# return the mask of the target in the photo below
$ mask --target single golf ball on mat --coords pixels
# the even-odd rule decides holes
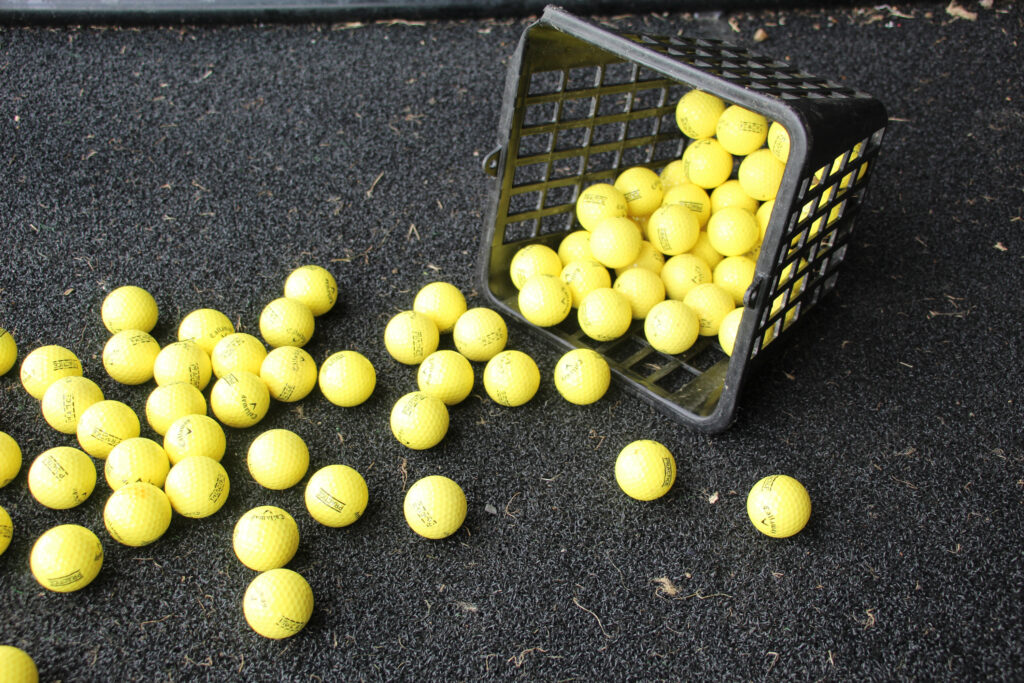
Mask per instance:
[[[190,415],[205,415],[207,411],[207,404],[203,393],[189,382],[176,382],[155,387],[148,397],[145,408],[147,421],[155,433],[164,436],[172,424],[180,418]]]
[[[263,487],[274,490],[284,490],[297,484],[305,475],[308,469],[310,457],[308,448],[304,440],[295,432],[284,429],[271,429],[257,436],[250,445],[247,454],[247,465],[252,478]]]
[[[768,148],[778,161],[784,163],[787,161],[790,149],[790,138],[788,132],[783,125],[776,121],[770,124],[768,131],[766,143]]]
[[[243,600],[243,611],[246,621],[255,632],[270,639],[281,639],[293,636],[304,628],[311,616],[314,604],[314,597],[309,583],[298,573],[286,568],[277,568],[259,574],[249,585],[245,592]]]
[[[13,536],[13,522],[8,512],[2,507],[0,507],[0,556],[2,556],[9,546]]]
[[[35,349],[28,354],[22,362],[20,370],[20,378],[23,386],[30,395],[37,399],[42,399],[47,388],[54,382],[62,377],[83,375],[81,362],[73,352],[59,345],[47,345]]]
[[[508,338],[507,326],[503,318],[494,310],[482,307],[478,307],[469,310],[458,319],[453,330],[453,340],[457,350],[470,361],[485,362],[504,349]]]
[[[461,487],[450,478],[439,475],[431,475],[418,480],[409,488],[404,499],[403,510],[405,518],[410,528],[422,537],[434,540],[443,539],[455,533],[464,523],[467,513],[467,500]]]
[[[206,389],[212,375],[212,363],[208,354],[195,341],[187,340],[169,344],[160,350],[154,362],[153,372],[155,381],[159,385],[170,384],[178,382],[189,382],[201,391]]]
[[[519,249],[513,257],[510,263],[510,278],[517,289],[521,289],[528,280],[536,275],[544,274],[557,276],[561,270],[563,263],[555,250],[543,244],[531,244]]]
[[[30,493],[40,503],[48,508],[61,510],[76,507],[89,498],[95,489],[97,475],[94,461],[85,453],[77,448],[58,446],[45,451],[35,458],[30,466],[28,474],[28,485]]]
[[[398,362],[409,365],[416,365],[436,350],[439,342],[439,334],[437,326],[429,316],[409,310],[398,313],[390,319],[385,328],[384,337],[385,346],[389,354]]]
[[[286,279],[284,286],[284,296],[302,303],[308,307],[315,317],[328,313],[335,305],[338,297],[338,288],[336,280],[330,272],[321,266],[309,264],[299,267],[290,273]]]
[[[447,408],[442,400],[421,391],[416,391],[403,396],[394,404],[390,417],[391,430],[400,443],[414,450],[422,450],[434,447],[443,439],[449,429],[449,414]]]
[[[611,374],[609,365],[603,356],[590,349],[575,349],[563,355],[556,364],[554,372],[554,379],[557,391],[569,402],[578,405],[590,405],[604,396],[610,386]]]
[[[5,375],[14,365],[16,361],[18,351],[16,342],[10,332],[0,327],[0,376]]]
[[[38,683],[39,679],[37,665],[28,653],[16,647],[8,645],[0,645],[0,671],[4,671],[5,683]]]
[[[194,455],[208,457],[220,462],[226,452],[226,436],[222,427],[216,420],[204,414],[190,414],[179,418],[172,423],[164,435],[163,448],[171,465],[175,465],[186,457]]]
[[[419,367],[417,374],[417,383],[420,391],[440,399],[449,407],[462,402],[471,392],[474,382],[474,372],[469,360],[456,351],[448,350],[439,350],[428,356]]]
[[[747,498],[747,515],[756,529],[766,535],[776,538],[786,538],[794,535],[805,527],[811,514],[811,500],[805,487],[794,478],[786,475],[770,475],[758,481],[751,489]]]
[[[230,482],[226,471],[220,463],[210,458],[199,456],[191,456],[185,458],[171,468],[165,481],[164,490],[175,512],[183,516],[193,518],[203,518],[208,517],[219,511],[224,504],[230,491]]]
[[[232,538],[233,549],[239,560],[250,569],[261,572],[283,567],[294,557],[299,545],[299,528],[293,517],[284,509],[274,506],[260,506],[251,509],[241,516],[235,525]]]
[[[258,375],[245,371],[234,371],[216,380],[210,395],[210,406],[215,417],[226,426],[242,429],[253,426],[261,421],[267,414],[271,400],[268,388]]]
[[[504,406],[515,407],[525,404],[535,396],[539,388],[540,380],[539,368],[531,357],[521,351],[513,350],[505,350],[493,357],[485,367],[483,377],[484,387],[491,399]]]
[[[317,384],[318,372],[314,358],[302,348],[290,346],[281,346],[270,351],[262,363],[259,375],[266,385],[271,397],[279,401],[291,403],[305,398]]]
[[[673,455],[663,444],[652,440],[639,440],[629,444],[619,452],[615,465],[615,478],[621,489],[629,496],[637,500],[650,501],[662,497],[670,490],[676,479],[676,464]]]
[[[231,321],[223,312],[208,308],[203,308],[191,312],[184,317],[179,325],[177,334],[179,341],[193,341],[209,355],[221,339],[234,333],[235,329]]]
[[[84,411],[94,404],[104,400],[104,394],[98,385],[90,379],[80,376],[68,376],[55,381],[47,389],[41,401],[42,414],[47,423],[56,430],[65,434],[76,434],[79,421]]]
[[[160,538],[169,528],[172,516],[172,508],[169,500],[164,491],[152,484],[144,482],[135,482],[117,489],[108,499],[103,512],[104,523],[108,532],[118,542],[135,548],[151,544]]]
[[[62,593],[77,591],[89,585],[97,576],[102,566],[104,557],[103,546],[96,534],[83,526],[72,524],[64,524],[52,528],[42,534],[33,545],[30,556],[30,569],[39,584],[49,590]]]
[[[16,440],[7,433],[0,431],[0,488],[4,487],[14,480],[20,471],[22,465],[23,457],[21,449]]]
[[[284,346],[304,347],[310,341],[315,329],[315,322],[313,313],[304,303],[290,298],[282,297],[272,301],[263,308],[259,320],[259,328],[264,340],[273,348]]]
[[[372,394],[376,386],[376,372],[371,362],[359,352],[347,350],[337,352],[328,357],[321,365],[318,377],[318,384],[325,398],[334,405],[345,407],[353,407],[364,403]]]
[[[267,350],[262,341],[250,334],[237,332],[219,339],[211,354],[212,373],[218,378],[236,370],[244,370],[258,375],[263,361],[267,355]]]
[[[452,332],[455,323],[462,314],[466,312],[467,308],[465,297],[459,289],[447,282],[432,282],[421,288],[414,298],[413,311],[425,315],[434,321],[440,334],[448,334]]]
[[[129,484],[137,482],[145,482],[161,488],[164,486],[171,464],[165,450],[156,441],[143,437],[136,437],[122,441],[112,449],[104,464],[104,476],[111,489],[115,491]]]
[[[123,330],[110,337],[103,349],[102,358],[103,364],[109,376],[120,384],[131,385],[142,384],[152,379],[156,358],[160,351],[159,343],[148,333],[137,330]]]
[[[368,503],[368,488],[362,474],[347,465],[335,464],[326,466],[313,474],[307,483],[304,493],[304,502],[309,513],[314,520],[326,526],[336,528],[350,525],[359,519],[365,511]]]
[[[153,296],[147,291],[140,287],[129,285],[116,288],[105,297],[101,307],[101,317],[104,325],[112,334],[129,329],[138,330],[149,333],[155,326],[158,319],[158,306]]]

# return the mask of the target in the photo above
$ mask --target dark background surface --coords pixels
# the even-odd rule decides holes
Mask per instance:
[[[977,20],[954,18],[938,3],[893,8],[765,11],[717,16],[649,15],[618,18],[615,25],[657,34],[698,33],[751,45],[758,27],[769,37],[755,49],[869,92],[885,104],[893,121],[835,292],[747,385],[736,423],[724,434],[706,437],[676,425],[616,386],[593,407],[570,406],[549,379],[559,353],[523,327],[511,325],[509,346],[532,354],[545,377],[536,399],[517,410],[499,407],[481,389],[452,411],[452,429],[438,448],[409,452],[390,435],[387,417],[394,400],[415,388],[415,370],[392,361],[382,346],[383,327],[429,280],[448,279],[481,306],[474,274],[489,184],[479,163],[495,144],[506,62],[529,19],[161,28],[1,28],[0,36],[0,216],[5,264],[0,269],[0,325],[13,331],[22,357],[37,345],[62,344],[79,354],[88,377],[141,413],[151,387],[117,386],[102,368],[101,299],[122,283],[147,287],[162,308],[156,339],[172,342],[179,320],[196,307],[218,308],[250,334],[292,268],[309,262],[329,267],[341,284],[342,304],[318,322],[309,350],[319,364],[337,349],[357,349],[375,362],[379,386],[369,402],[352,410],[333,407],[317,391],[296,405],[277,404],[257,428],[228,431],[229,501],[209,520],[175,519],[163,539],[140,550],[116,544],[103,528],[104,477],[89,501],[67,512],[44,509],[26,490],[27,465],[47,447],[76,444],[49,428],[13,370],[0,379],[0,424],[24,449],[23,471],[0,495],[15,524],[14,542],[0,558],[0,641],[29,651],[45,680],[271,680],[713,678],[732,680],[1017,678],[1024,664],[1021,549],[1024,493],[1020,336],[1023,240],[1021,47],[1024,13],[1013,4],[969,5]],[[253,574],[234,557],[229,538],[236,518],[257,504],[278,504],[296,516],[303,537],[292,567],[308,579],[317,598],[313,619],[300,635],[278,643],[261,638],[245,625],[240,599]],[[255,435],[274,426],[296,430],[311,446],[311,472],[331,462],[351,464],[366,477],[372,499],[363,520],[345,529],[322,528],[304,510],[301,485],[284,492],[265,491],[248,476],[244,454]],[[28,553],[38,534],[59,523],[80,523],[99,533],[107,555],[98,579],[82,591],[64,596],[43,591],[28,571]],[[409,483],[434,472],[451,476],[466,490],[470,508],[464,529],[442,543],[420,540],[405,525],[400,504]],[[804,482],[815,506],[809,527],[789,541],[760,536],[745,517],[745,493],[758,478],[778,471]],[[666,498],[644,505],[621,494],[611,471],[618,450],[639,437],[660,440],[675,453],[680,474]]]

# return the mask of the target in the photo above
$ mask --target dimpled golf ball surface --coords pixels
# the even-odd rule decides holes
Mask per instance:
[[[603,397],[609,388],[611,377],[610,368],[606,360],[598,353],[589,349],[575,349],[562,356],[555,366],[554,379],[557,390],[569,402],[579,405],[589,405]]]
[[[733,157],[715,138],[697,140],[685,149],[682,158],[686,174],[692,183],[704,189],[710,189],[722,184],[728,179],[732,171],[733,163]]]
[[[95,465],[86,453],[74,448],[58,446],[50,449],[37,456],[29,468],[28,477],[28,486],[31,494],[41,504],[52,509],[68,509],[76,506],[88,499],[94,490],[97,476]]]
[[[307,396],[317,384],[317,370],[315,362],[310,354],[300,347],[282,346],[272,350],[263,361],[260,371],[260,377],[265,383],[272,398],[284,402],[296,402]]]
[[[766,117],[736,105],[731,105],[724,110],[716,123],[716,138],[729,153],[738,156],[748,155],[762,146],[766,140],[768,129]]]
[[[119,488],[109,497],[104,509],[103,516],[106,529],[115,540],[125,545],[139,547],[151,544],[161,537],[169,527],[172,515],[171,505],[165,492],[152,484],[144,482],[135,482]]]
[[[623,194],[612,185],[605,183],[597,183],[585,189],[580,195],[576,202],[575,209],[577,218],[581,226],[588,231],[592,230],[600,220],[613,217],[623,217],[627,215],[628,209],[627,201]]]
[[[521,289],[528,280],[538,274],[558,275],[563,265],[561,259],[555,251],[546,245],[538,244],[532,244],[518,250],[510,262],[510,277],[516,289]]]
[[[306,508],[315,521],[326,526],[335,528],[347,526],[358,520],[365,510],[368,503],[368,487],[362,475],[354,469],[346,465],[335,464],[327,466],[317,471],[308,481],[304,494]]]
[[[255,438],[248,449],[247,462],[249,471],[253,478],[263,487],[274,490],[284,490],[297,484],[307,472],[309,463],[309,450],[304,440],[297,434],[289,430],[281,429],[272,429],[261,434]]]
[[[195,342],[188,340],[169,344],[160,351],[154,362],[153,372],[156,383],[162,385],[180,382],[189,382],[201,391],[205,389],[211,378],[212,372],[212,365],[209,355]]]
[[[659,275],[649,270],[638,268],[634,268],[625,271],[616,278],[613,288],[627,298],[629,302],[632,316],[636,321],[645,319],[652,307],[665,299],[666,290],[663,282]]]
[[[234,327],[229,318],[223,313],[214,309],[205,308],[190,312],[181,322],[178,329],[178,341],[193,341],[209,355],[221,339],[235,332]]]
[[[405,395],[398,400],[393,407],[390,417],[391,430],[400,443],[414,450],[422,450],[431,448],[439,443],[448,431],[449,423],[449,413],[442,399],[417,391]]]
[[[227,473],[221,464],[213,459],[199,456],[191,456],[184,459],[170,469],[164,487],[165,492],[175,512],[183,516],[193,518],[205,518],[217,512],[224,505],[230,490],[230,483]]]
[[[263,636],[272,639],[283,639],[294,635],[304,628],[312,613],[314,602],[312,590],[307,581],[300,574],[285,568],[277,568],[265,572],[257,576],[248,586],[243,599],[243,611],[247,622],[254,631]]]
[[[23,458],[21,448],[14,438],[4,432],[0,431],[0,488],[2,488],[11,482],[17,475],[21,468]]]
[[[603,288],[610,288],[612,284],[610,274],[606,267],[594,260],[569,262],[560,273],[560,278],[567,285],[572,296],[572,306],[578,308],[584,298],[592,291]]]
[[[392,317],[386,325],[384,336],[385,347],[390,355],[398,362],[409,365],[419,364],[427,356],[436,350],[439,342],[439,334],[437,326],[431,318],[414,311],[404,311]]]
[[[164,436],[163,448],[171,466],[190,456],[204,456],[220,462],[226,450],[226,437],[222,427],[216,420],[204,414],[190,414],[179,418],[171,424]]]
[[[292,271],[286,279],[284,286],[284,294],[286,298],[293,299],[306,305],[314,316],[322,316],[331,310],[337,302],[338,294],[337,282],[333,275],[323,267],[311,264],[302,266]]]
[[[560,279],[558,275],[544,274],[539,274],[533,276],[524,283],[518,294],[518,303],[520,311],[529,322],[541,327],[549,327],[560,323],[568,316],[572,309],[573,295],[566,283]]]
[[[738,181],[746,193],[755,200],[766,201],[774,199],[781,184],[785,169],[785,164],[777,159],[769,149],[760,149],[749,155],[741,162],[738,172]]]
[[[353,407],[364,403],[372,394],[376,386],[376,372],[371,362],[359,352],[347,350],[334,353],[328,357],[321,366],[318,377],[318,383],[322,393],[334,405],[345,407]]]
[[[205,415],[207,411],[206,400],[201,391],[191,384],[186,382],[180,382],[156,387],[150,394],[146,403],[146,415],[148,423],[157,434],[163,436],[174,422],[182,417],[195,414]]]
[[[806,489],[798,480],[786,475],[770,475],[757,482],[750,491],[747,498],[747,510],[748,516],[755,527],[764,534],[776,538],[784,538],[792,536],[802,530],[808,522],[811,512],[811,501]]]
[[[723,350],[727,355],[731,356],[733,352],[735,341],[744,309],[739,307],[727,314],[720,325],[718,336],[719,343]]]
[[[103,364],[109,376],[117,382],[128,385],[136,385],[144,383],[153,378],[153,372],[156,358],[160,351],[159,343],[149,333],[138,330],[122,330],[111,337],[104,346],[102,357]]]
[[[128,329],[132,329],[149,332],[155,327],[158,317],[158,309],[156,301],[150,293],[142,288],[132,285],[119,287],[111,292],[105,297],[101,307],[101,318],[105,326],[112,334]]]
[[[38,672],[36,664],[28,654],[21,649],[8,645],[0,645],[0,669],[4,674],[4,683],[38,683]]]
[[[69,376],[82,376],[82,366],[76,355],[66,348],[56,345],[48,345],[36,349],[30,352],[21,363],[20,378],[23,386],[30,395],[37,399],[42,399],[47,388],[58,379]]]
[[[303,347],[308,343],[314,332],[315,326],[314,316],[311,310],[304,304],[297,300],[281,297],[270,302],[261,313],[259,321],[260,332],[267,344],[274,348],[281,346]]]
[[[238,519],[234,528],[232,540],[234,552],[240,561],[249,568],[261,572],[283,567],[295,556],[299,543],[299,528],[293,517],[284,509],[274,506],[261,506],[251,509]]]
[[[75,434],[82,414],[92,405],[105,399],[103,393],[98,385],[88,378],[77,376],[69,376],[57,380],[49,386],[43,396],[41,403],[42,414],[47,423],[56,430],[65,434]]]
[[[102,544],[96,534],[83,526],[72,524],[66,524],[51,528],[40,536],[33,545],[30,557],[30,566],[32,574],[43,587],[54,592],[66,593],[79,590],[90,584],[97,576],[102,566],[104,557]]]
[[[0,327],[0,376],[5,375],[15,364],[17,357],[17,345],[12,335],[6,330]]]
[[[540,379],[539,369],[533,359],[525,353],[515,350],[506,350],[493,357],[484,368],[483,383],[488,394],[495,402],[508,407],[515,407],[525,404],[533,398],[539,389]]]
[[[691,348],[699,337],[700,327],[699,319],[695,311],[681,301],[669,300],[656,304],[649,313],[644,324],[645,337],[653,348],[663,353],[676,354],[682,353]]]
[[[641,234],[634,222],[628,218],[619,217],[600,220],[594,227],[591,233],[590,245],[594,258],[602,264],[610,268],[615,268],[627,266],[635,260],[639,254],[642,240]]]
[[[468,359],[457,352],[449,350],[439,350],[427,357],[420,366],[417,373],[417,382],[419,390],[440,399],[449,407],[462,402],[471,392],[474,381],[473,369]]]
[[[223,338],[216,344],[211,355],[212,373],[219,378],[236,370],[244,370],[258,375],[263,361],[267,355],[267,351],[262,341],[255,337],[246,333],[234,333]]]
[[[165,450],[156,442],[143,436],[124,440],[112,449],[104,464],[104,476],[111,489],[115,491],[129,484],[137,482],[146,482],[158,487],[163,487],[171,465]]]
[[[0,507],[0,555],[3,555],[9,546],[13,536],[13,523],[10,516],[4,508]]]
[[[615,269],[616,275],[620,275],[627,270],[631,269],[640,268],[647,269],[659,275],[665,261],[665,256],[660,252],[649,242],[645,240],[641,242],[640,251],[636,259],[627,266]]]
[[[622,193],[627,202],[627,212],[629,216],[647,216],[660,206],[663,196],[662,185],[657,173],[645,167],[635,166],[622,171],[615,180],[614,187]]]
[[[675,111],[675,117],[678,128],[688,137],[699,140],[712,137],[715,133],[718,120],[725,108],[725,103],[717,96],[698,90],[691,90],[680,98]]]
[[[440,334],[447,334],[451,332],[457,319],[467,310],[465,297],[456,287],[446,282],[432,282],[421,288],[414,299],[413,310],[429,317],[434,321]]]
[[[616,481],[625,493],[636,500],[649,501],[662,497],[671,489],[676,477],[676,463],[670,451],[662,444],[649,440],[640,440],[627,445],[618,455],[615,466]]]
[[[593,260],[593,255],[589,243],[590,235],[589,231],[583,230],[577,230],[570,233],[563,238],[558,247],[557,253],[562,263],[566,265],[575,261],[580,261]]]
[[[701,336],[716,336],[722,321],[728,313],[734,309],[735,305],[732,295],[720,286],[710,283],[696,286],[683,298],[683,303],[693,309],[699,318]]]
[[[584,333],[593,339],[599,341],[611,341],[624,335],[632,322],[632,309],[628,299],[622,293],[610,288],[601,288],[592,291],[583,298],[578,310],[578,321]]]
[[[406,521],[412,530],[421,536],[434,540],[442,539],[452,535],[463,525],[467,512],[467,502],[464,492],[455,481],[440,475],[432,475],[419,480],[410,487],[404,499],[403,510]]]
[[[210,396],[210,404],[215,417],[226,426],[237,428],[247,428],[260,422],[269,410],[270,394],[265,384],[257,375],[244,371],[234,371],[221,378],[215,383]]]
[[[504,349],[508,338],[507,326],[503,318],[497,312],[487,308],[479,307],[469,310],[458,319],[453,330],[453,340],[458,351],[471,361],[485,362]]]

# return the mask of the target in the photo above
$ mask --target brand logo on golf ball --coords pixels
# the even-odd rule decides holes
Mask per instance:
[[[339,513],[342,512],[346,505],[344,502],[338,500],[325,490],[321,488],[315,496],[316,500]]]
[[[424,504],[420,502],[416,502],[413,506],[415,514],[418,517],[425,527],[432,527],[438,523],[431,515],[429,511]]]
[[[43,461],[43,463],[46,468],[55,479],[60,480],[66,477],[68,474],[66,470],[52,455],[48,455]]]
[[[222,494],[226,483],[226,478],[223,474],[218,474],[213,488],[208,499],[212,502],[214,502],[218,500]]]
[[[102,428],[96,427],[90,432],[89,436],[94,439],[112,446],[115,446],[121,442],[121,438],[103,430]]]
[[[80,570],[76,570],[70,574],[60,577],[56,577],[49,579],[49,583],[51,586],[58,587],[66,586],[82,580],[83,576]]]

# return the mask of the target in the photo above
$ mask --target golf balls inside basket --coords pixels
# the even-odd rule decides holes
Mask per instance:
[[[93,460],[85,453],[72,447],[55,447],[44,452],[37,457],[30,466],[28,474],[28,486],[31,494],[41,504],[52,509],[69,509],[82,503],[90,497],[95,488],[97,474]]]
[[[103,514],[106,529],[115,540],[125,545],[136,547],[145,546],[159,539],[168,529],[171,521],[172,509],[168,498],[164,491],[150,483],[136,482],[117,489],[108,499]]]
[[[299,542],[299,528],[293,517],[284,509],[274,506],[259,506],[248,511],[235,523],[232,540],[234,552],[240,561],[249,568],[261,572],[282,567],[291,561],[297,550]]]
[[[43,533],[34,544],[30,556],[30,568],[33,575],[42,586],[51,591],[64,593],[78,590],[90,584],[97,576],[102,566],[104,556],[102,544],[96,534],[84,527],[72,523],[54,527]]]
[[[769,536],[776,538],[784,538],[792,536],[802,530],[808,522],[811,512],[811,501],[806,489],[798,480],[786,475],[770,475],[758,481],[749,492],[747,499],[747,514],[756,529]]]
[[[248,469],[255,481],[266,488],[274,490],[288,489],[298,483],[307,472],[309,463],[309,450],[303,439],[297,434],[289,430],[281,429],[270,429],[255,438],[248,449],[247,458]]]
[[[314,602],[312,590],[307,581],[300,574],[285,568],[277,568],[261,573],[248,586],[243,599],[243,611],[247,622],[253,630],[265,637],[273,639],[281,639],[295,635],[304,628],[312,613]]]
[[[452,479],[438,475],[432,475],[420,479],[410,487],[405,496],[403,510],[406,521],[412,530],[421,536],[433,540],[442,539],[452,535],[462,526],[467,514],[467,500],[461,487]]]
[[[368,505],[368,488],[364,479],[357,470],[345,465],[333,464],[318,470],[308,481],[304,494],[304,501],[310,515],[319,523],[329,527],[342,527],[350,525],[360,518]]]

